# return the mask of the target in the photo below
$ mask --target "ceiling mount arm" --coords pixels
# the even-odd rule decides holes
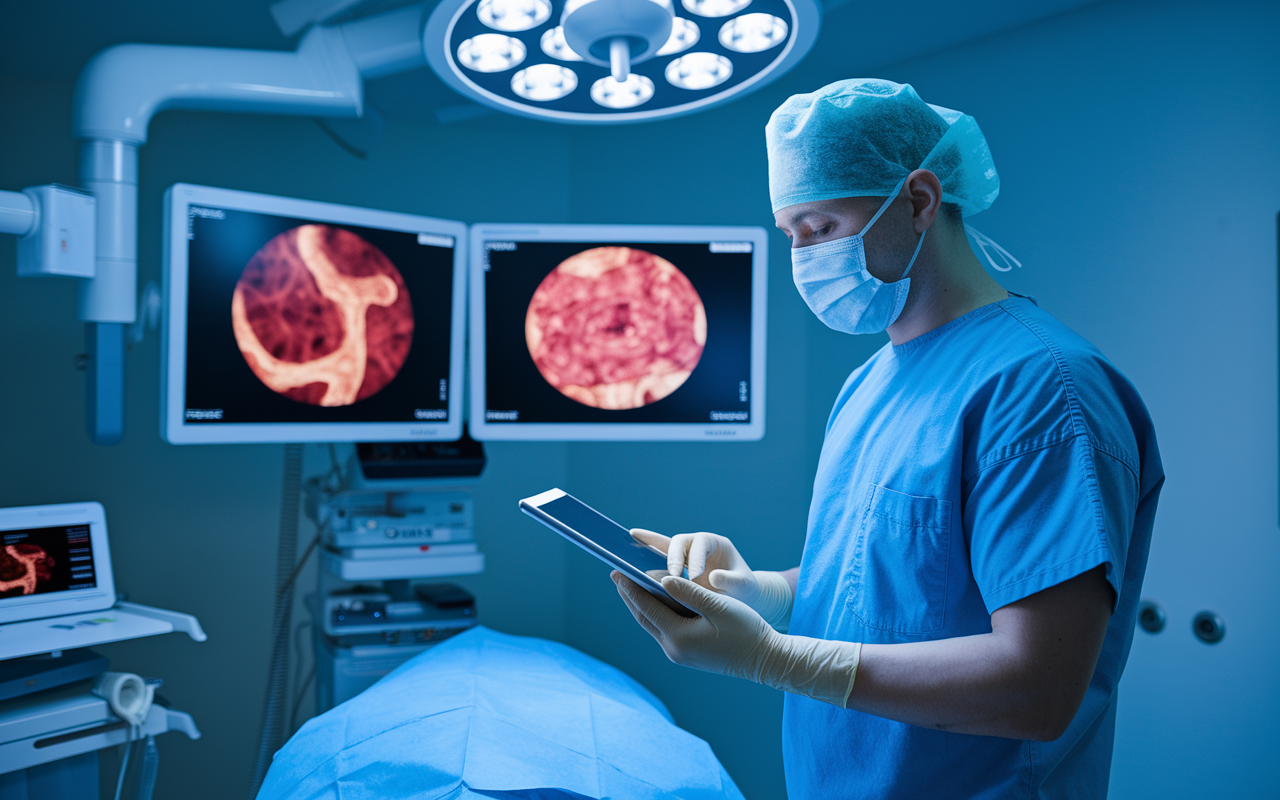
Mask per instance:
[[[38,224],[38,209],[30,197],[21,192],[0,191],[0,233],[13,234],[24,236],[36,228]]]
[[[81,140],[80,181],[96,198],[95,274],[79,286],[78,314],[88,324],[87,421],[90,437],[99,444],[114,444],[123,437],[124,325],[135,321],[137,313],[137,148],[146,141],[149,123],[155,114],[167,108],[332,117],[359,117],[363,111],[363,78],[390,74],[425,65],[420,35],[426,6],[418,5],[335,27],[314,27],[304,35],[295,52],[127,44],[108,48],[90,60],[78,78],[74,101],[74,133]]]

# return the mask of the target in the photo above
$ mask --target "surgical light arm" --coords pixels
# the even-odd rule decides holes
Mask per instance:
[[[386,75],[426,66],[421,36],[425,5],[416,5],[338,26],[313,28],[305,34],[295,52],[125,44],[103,50],[86,65],[77,82],[74,105],[74,133],[80,141],[79,178],[96,200],[93,272],[81,283],[78,299],[78,317],[87,324],[87,428],[97,444],[114,444],[123,437],[124,326],[135,321],[137,310],[137,202],[138,148],[145,142],[150,119],[160,111],[174,108],[332,117],[359,117],[363,111],[363,78]],[[21,227],[31,211],[16,200],[0,204],[0,226]]]
[[[15,234],[19,236],[26,236],[37,226],[37,215],[34,203],[30,197],[20,192],[0,191],[0,233]]]
[[[27,188],[20,192],[0,192],[0,233],[17,234],[17,271],[20,276],[55,276],[90,278],[94,273],[94,220],[95,200],[91,195],[74,188],[52,184]]]

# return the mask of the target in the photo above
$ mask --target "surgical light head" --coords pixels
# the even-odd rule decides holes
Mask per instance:
[[[999,178],[985,139],[973,116],[925,103],[910,85],[875,79],[851,79],[834,83],[812,93],[791,96],[773,113],[766,127],[770,195],[773,211],[806,202],[860,196],[889,196],[908,173],[923,167],[937,175],[943,190],[943,202],[957,205],[965,217],[987,209],[999,194]]]

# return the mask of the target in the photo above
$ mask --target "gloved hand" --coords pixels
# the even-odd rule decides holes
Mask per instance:
[[[857,671],[862,644],[821,640],[778,633],[755,611],[733,597],[716,593],[685,578],[667,576],[660,582],[669,595],[702,616],[690,618],[676,614],[620,572],[610,574],[634,619],[659,642],[671,662],[705,671],[740,677],[845,708]]]
[[[631,529],[632,538],[667,555],[669,574],[678,577],[682,576],[687,566],[689,579],[701,586],[729,595],[751,607],[775,629],[783,633],[788,629],[793,601],[792,587],[780,573],[752,570],[728,537],[706,532],[681,534],[671,537],[643,529]]]

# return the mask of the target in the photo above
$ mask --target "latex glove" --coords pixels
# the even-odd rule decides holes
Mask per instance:
[[[783,633],[788,630],[793,602],[793,593],[790,585],[780,573],[752,570],[729,538],[718,534],[704,532],[681,534],[671,537],[639,528],[630,530],[634,539],[667,555],[669,574],[680,578],[688,568],[688,578],[701,586],[729,595],[751,607],[775,629]]]
[[[729,595],[716,593],[681,577],[667,576],[661,581],[663,590],[701,616],[690,618],[676,614],[620,572],[610,574],[623,600],[639,624],[657,641],[672,662],[704,671],[736,676],[845,708],[856,674],[862,644],[821,640],[778,633],[754,610]]]

